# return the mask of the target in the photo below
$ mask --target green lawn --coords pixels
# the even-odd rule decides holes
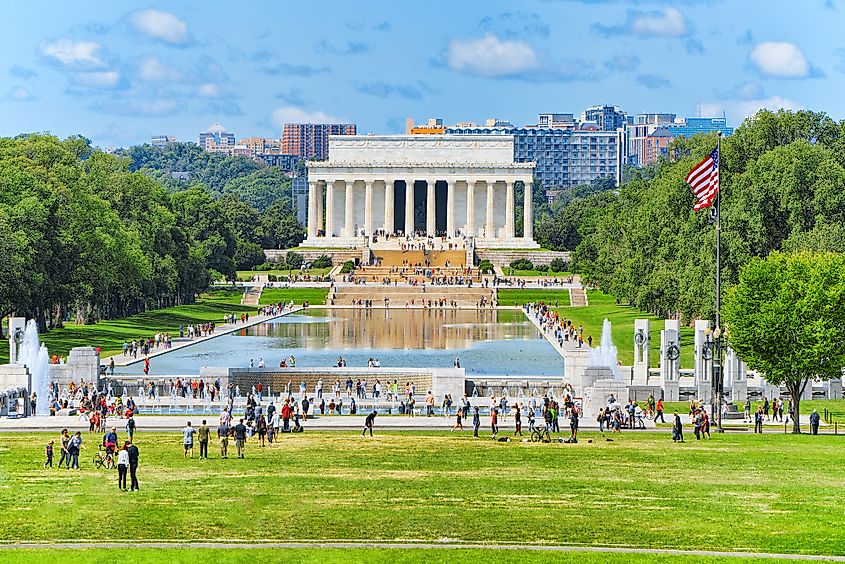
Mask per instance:
[[[497,293],[499,305],[506,306],[523,305],[527,303],[543,301],[554,306],[556,301],[559,307],[569,306],[570,302],[569,290],[565,289],[553,289],[549,288],[539,289],[522,289],[500,288]]]
[[[282,302],[288,302],[293,301],[297,306],[307,300],[312,305],[324,305],[328,292],[328,288],[265,288],[262,293],[260,300],[260,305],[272,304]]]
[[[545,277],[552,278],[556,277],[560,278],[572,276],[572,273],[567,271],[561,272],[552,272],[550,271],[542,272],[535,270],[531,270],[513,269],[509,267],[503,267],[503,271],[506,276],[538,277]]]
[[[326,268],[310,268],[303,271],[297,270],[283,270],[275,269],[267,271],[261,271],[241,270],[237,271],[237,279],[240,281],[251,281],[253,276],[265,274],[279,276],[285,276],[307,274],[313,276],[323,276],[329,273],[332,267]]]
[[[194,304],[149,311],[122,319],[102,321],[91,325],[66,324],[64,328],[52,330],[41,336],[41,340],[46,344],[51,354],[67,355],[71,348],[79,346],[101,346],[103,357],[122,351],[122,343],[127,340],[153,336],[156,332],[169,332],[178,336],[178,326],[209,321],[222,323],[224,315],[231,313],[253,312],[257,309],[253,307],[239,305],[244,291],[239,289],[215,289],[204,295]],[[4,347],[0,347],[7,360],[8,352]]]
[[[842,470],[845,457],[843,437],[736,434],[715,435],[711,440],[674,445],[663,432],[614,435],[612,443],[596,433],[582,433],[579,444],[499,443],[485,438],[474,440],[468,432],[378,433],[365,439],[355,432],[309,432],[285,436],[274,446],[260,449],[253,439],[248,443],[246,460],[220,460],[214,447],[210,461],[182,459],[180,433],[145,433],[142,427],[136,437],[141,453],[141,493],[118,493],[115,472],[93,469],[94,437],[86,434],[81,471],[42,469],[43,445],[52,434],[7,433],[0,440],[1,541],[88,539],[258,540],[341,539],[432,541],[445,538],[469,542],[538,543],[845,555],[845,493]],[[512,555],[530,559],[546,557],[525,552]],[[584,561],[609,561],[608,555],[595,555]],[[434,561],[443,561],[450,553],[434,553]],[[359,553],[363,561],[377,556],[366,551]]]
[[[173,564],[196,564],[200,562],[225,562],[229,564],[282,563],[323,564],[327,562],[337,562],[345,564],[396,564],[481,562],[499,564],[547,564],[567,563],[590,564],[630,564],[634,562],[646,564],[684,563],[738,564],[742,562],[752,562],[751,558],[721,558],[640,554],[636,555],[570,551],[563,552],[531,551],[516,549],[503,550],[438,548],[432,549],[407,548],[395,549],[369,548],[270,548],[257,549],[241,548],[181,548],[177,549],[147,548],[133,546],[119,548],[120,559],[136,564],[158,564],[162,562]],[[0,551],[0,563],[17,564],[21,562],[61,562],[65,564],[85,564],[105,560],[116,549],[20,549]],[[765,558],[753,562],[774,562],[777,560]]]

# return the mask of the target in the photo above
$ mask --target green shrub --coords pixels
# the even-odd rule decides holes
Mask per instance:
[[[349,260],[345,262],[344,262],[340,272],[343,274],[351,273],[355,266],[354,261],[350,260]]]
[[[286,256],[287,269],[293,270],[301,268],[304,260],[302,255],[294,251],[289,251]]]
[[[488,274],[493,272],[493,264],[488,260],[484,260],[479,263],[478,267],[479,271],[483,274]]]
[[[556,272],[564,272],[567,270],[568,266],[567,262],[561,258],[553,258],[549,265],[549,270]]]
[[[256,266],[251,270],[255,271],[260,272],[272,270],[274,267],[274,265],[268,262],[263,263]]]
[[[549,265],[537,265],[533,268],[538,272],[540,272],[544,273],[549,271]]]
[[[530,260],[526,259],[518,259],[510,262],[510,267],[516,270],[533,270],[534,266]]]
[[[327,255],[321,255],[311,263],[311,267],[316,268],[328,268],[332,267],[332,259]]]

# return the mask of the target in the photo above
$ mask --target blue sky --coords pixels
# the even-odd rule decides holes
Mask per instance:
[[[0,40],[0,136],[43,130],[62,136],[80,133],[102,146],[124,146],[148,140],[153,134],[170,134],[191,141],[211,123],[220,122],[239,137],[254,135],[279,137],[282,122],[337,120],[357,122],[360,132],[402,133],[405,118],[443,117],[449,123],[499,118],[518,124],[534,123],[540,112],[579,112],[596,103],[618,104],[629,113],[658,111],[689,115],[727,115],[732,126],[761,106],[822,110],[839,120],[843,117],[841,96],[845,89],[845,3],[832,0],[773,1],[681,0],[676,2],[593,0],[500,1],[430,0],[423,2],[372,1],[300,2],[274,1],[230,2],[17,2],[4,5],[4,32]]]

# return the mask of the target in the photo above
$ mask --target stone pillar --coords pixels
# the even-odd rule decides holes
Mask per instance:
[[[21,336],[25,330],[27,321],[25,317],[10,316],[8,319],[9,348],[10,352],[9,357],[10,355],[9,364],[15,364],[18,360],[18,356],[17,354],[19,346],[15,339],[16,332],[21,331]]]
[[[635,319],[634,328],[634,352],[633,375],[633,385],[648,385],[648,381],[650,357],[650,340],[649,336],[650,330],[650,320],[646,319]]]
[[[426,230],[428,236],[435,236],[436,226],[435,185],[436,180],[428,179],[427,184],[426,211]]]
[[[325,223],[326,237],[333,237],[334,235],[334,190],[334,181],[329,181],[326,185],[326,200]]]
[[[680,354],[680,322],[677,320],[665,320],[665,328],[661,333],[661,350],[660,371],[663,383],[664,401],[679,401]]]
[[[323,229],[324,221],[323,188],[322,183],[318,181],[316,183],[317,211],[317,232],[319,235],[319,231]]]
[[[414,214],[413,210],[414,204],[414,180],[406,180],[405,207],[405,235],[409,236],[413,235],[414,229]]]
[[[712,393],[712,379],[711,374],[712,368],[712,360],[706,360],[704,356],[704,351],[707,340],[706,332],[710,327],[710,320],[696,320],[694,328],[694,379],[698,399],[703,399],[709,403]]]
[[[446,217],[446,228],[447,236],[451,238],[455,236],[454,213],[454,180],[447,180],[447,194]]]
[[[486,238],[495,238],[495,231],[493,210],[494,190],[495,181],[488,180],[486,183],[487,187],[486,210],[485,235]]]
[[[533,240],[533,184],[530,182],[524,182],[524,227],[523,231],[525,239]]]
[[[354,215],[353,198],[354,180],[351,182],[344,181],[345,187],[345,223],[344,236],[348,238],[354,237]]]
[[[744,404],[747,398],[747,382],[746,373],[747,369],[745,364],[736,354],[731,348],[727,348],[725,356],[725,366],[723,367],[725,388],[730,391],[730,397],[732,401],[738,404]]]
[[[505,226],[505,234],[506,238],[514,238],[514,181],[507,181],[506,188],[506,203]]]
[[[365,183],[365,217],[364,228],[366,236],[370,237],[372,236],[373,216],[373,204],[372,199],[373,195],[372,191],[373,187],[373,181],[368,179]]]
[[[474,208],[475,180],[467,180],[467,209],[466,232],[467,236],[475,237]]]
[[[385,233],[392,234],[394,230],[394,196],[395,184],[393,180],[385,181],[385,203],[384,226]]]
[[[317,184],[315,180],[308,183],[308,216],[307,235],[308,239],[312,239],[316,237],[317,229]]]

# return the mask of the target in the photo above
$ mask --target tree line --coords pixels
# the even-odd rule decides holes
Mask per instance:
[[[274,171],[233,162],[227,157],[184,151],[199,161],[191,165],[198,175],[188,183],[178,185],[162,181],[167,174],[145,155],[157,153],[148,144],[114,156],[94,149],[86,138],[75,136],[64,140],[48,135],[35,134],[0,139],[0,315],[15,313],[36,319],[43,331],[71,318],[83,322],[120,317],[155,308],[190,303],[216,279],[235,280],[237,268],[247,268],[264,262],[263,247],[289,247],[303,240],[303,229],[297,222],[283,183]],[[219,190],[207,186],[203,179],[214,181]],[[211,171],[229,171],[215,177]]]
[[[716,133],[673,140],[664,158],[644,169],[625,171],[629,181],[617,190],[604,186],[580,187],[536,218],[535,234],[545,247],[573,251],[572,267],[587,282],[625,302],[660,316],[678,316],[687,321],[697,318],[713,318],[715,310],[715,233],[707,212],[693,212],[695,198],[685,180],[688,171],[716,146]],[[775,251],[845,252],[845,124],[818,112],[761,111],[721,141],[722,285],[725,290],[738,282],[741,268],[756,257],[765,257]]]

